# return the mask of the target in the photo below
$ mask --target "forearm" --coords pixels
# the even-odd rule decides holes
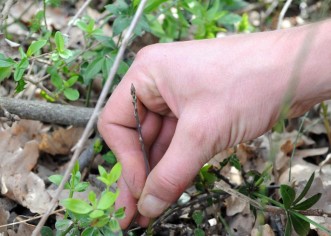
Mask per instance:
[[[289,77],[289,96],[292,92],[294,96],[293,97],[290,116],[296,116],[301,114],[315,104],[330,98],[331,94],[331,49],[330,45],[331,41],[331,20],[327,20],[322,22],[294,29],[286,36],[289,46],[288,50],[296,50],[296,54],[294,58],[293,62],[290,66],[291,71]]]

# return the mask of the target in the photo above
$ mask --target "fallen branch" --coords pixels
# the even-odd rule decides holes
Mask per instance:
[[[5,113],[4,109],[8,111],[11,115],[16,115],[22,119],[38,120],[44,122],[65,125],[81,126],[85,126],[90,118],[93,112],[94,108],[79,107],[75,106],[67,105],[56,104],[38,101],[30,101],[19,99],[0,97],[0,117],[5,117]]]

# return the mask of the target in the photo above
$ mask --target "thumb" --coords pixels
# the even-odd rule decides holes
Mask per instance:
[[[175,201],[177,200],[182,193],[191,183],[200,169],[211,156],[205,154],[209,153],[203,150],[206,142],[205,132],[201,132],[201,126],[192,125],[192,122],[184,124],[183,119],[180,119],[177,124],[176,130],[168,149],[163,157],[150,174],[147,179],[138,204],[138,210],[143,215],[150,218],[154,218],[158,216]]]

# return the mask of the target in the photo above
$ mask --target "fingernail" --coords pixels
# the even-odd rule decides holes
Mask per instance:
[[[139,201],[138,206],[139,212],[143,215],[150,218],[154,218],[160,215],[164,210],[170,206],[170,203],[164,201],[154,196],[150,195],[146,195],[144,198]]]

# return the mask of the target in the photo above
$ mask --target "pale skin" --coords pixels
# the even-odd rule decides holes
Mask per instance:
[[[315,104],[327,99],[331,94],[331,58],[330,41],[331,21],[325,21],[313,25],[278,31],[235,36],[218,39],[152,45],[141,50],[129,70],[111,96],[99,118],[98,129],[123,166],[123,172],[119,183],[120,195],[116,203],[117,207],[126,207],[126,218],[120,222],[122,228],[126,228],[138,209],[140,216],[137,221],[145,227],[149,219],[159,216],[171,203],[175,202],[184,190],[189,186],[201,167],[218,152],[242,142],[256,138],[270,129],[277,120],[283,105],[283,100],[292,80],[293,68],[304,45],[305,39],[312,31],[315,35],[309,45],[309,52],[298,74],[297,86],[291,93],[289,117],[294,117],[302,114]],[[149,160],[152,170],[150,175],[146,178],[143,156],[137,133],[130,90],[131,84],[134,84],[139,102],[138,107],[142,128],[142,133],[149,156]]]

